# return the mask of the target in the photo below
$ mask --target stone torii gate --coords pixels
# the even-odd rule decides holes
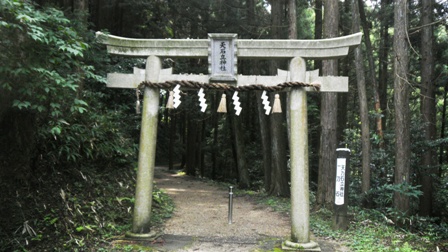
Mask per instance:
[[[133,39],[104,34],[97,31],[97,36],[103,44],[107,45],[107,49],[110,54],[137,57],[147,57],[146,70],[134,68],[134,74],[122,74],[116,73],[108,74],[107,81],[108,87],[117,88],[136,88],[144,81],[154,83],[179,80],[187,80],[205,83],[220,81],[239,86],[254,84],[260,84],[268,86],[289,81],[294,82],[311,83],[320,84],[320,92],[348,92],[348,77],[327,76],[323,77],[318,77],[318,70],[309,72],[306,71],[305,59],[333,59],[347,56],[350,47],[354,47],[360,45],[362,34],[358,33],[343,37],[315,40],[265,40],[237,39],[237,34],[209,34],[209,39]],[[306,87],[293,87],[288,89],[290,95],[288,107],[290,128],[291,202],[291,240],[284,243],[286,247],[295,249],[299,248],[312,251],[320,251],[318,244],[310,240],[309,211],[309,179],[308,146],[307,105],[306,92],[314,89]],[[150,221],[157,132],[157,126],[159,103],[159,88],[145,86],[144,95],[135,200],[132,231],[127,236],[138,238],[151,238]],[[290,59],[289,72],[280,70],[277,76],[249,76],[237,75],[236,60],[248,58],[257,59]],[[161,58],[165,57],[174,58],[209,58],[209,75],[176,75],[171,73],[171,69],[161,69]]]

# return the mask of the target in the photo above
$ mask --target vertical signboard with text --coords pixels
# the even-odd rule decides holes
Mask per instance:
[[[210,81],[236,82],[237,66],[237,34],[209,34],[210,43],[209,48],[209,52],[208,61],[209,65]]]

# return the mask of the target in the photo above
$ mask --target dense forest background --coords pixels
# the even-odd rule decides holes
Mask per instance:
[[[91,225],[85,223],[98,217],[96,210],[106,211],[117,208],[105,195],[108,187],[134,187],[140,123],[140,115],[136,113],[136,105],[142,98],[138,91],[109,89],[105,84],[106,74],[114,72],[131,73],[133,67],[144,68],[145,59],[133,59],[108,55],[104,46],[94,39],[96,30],[130,38],[207,38],[207,33],[237,33],[240,39],[315,39],[335,37],[363,31],[363,44],[341,60],[307,61],[307,70],[320,69],[322,75],[350,76],[349,93],[328,94],[308,93],[308,105],[310,182],[315,209],[332,208],[336,162],[336,147],[351,148],[350,205],[373,210],[405,229],[417,232],[430,225],[440,237],[448,233],[448,146],[447,125],[448,63],[448,2],[440,0],[396,1],[248,0],[147,0],[66,0],[62,1],[42,0],[34,1],[0,0],[0,140],[1,234],[0,250],[25,249],[29,242],[38,247],[39,241],[46,240],[45,233],[63,229],[73,245],[82,243],[81,234],[112,228],[107,221],[114,216],[104,216]],[[179,108],[175,110],[166,109],[167,92],[162,91],[157,144],[157,162],[173,169],[183,169],[187,174],[236,184],[242,189],[249,189],[283,197],[289,197],[288,142],[286,113],[265,115],[260,99],[261,93],[249,92],[240,94],[243,109],[240,116],[235,116],[229,106],[227,115],[216,112],[222,92],[210,92],[205,95],[210,106],[206,113],[200,112],[196,91],[185,91]],[[239,60],[238,73],[250,75],[273,75],[280,69],[287,70],[288,61]],[[166,59],[162,60],[164,67],[172,67],[176,73],[207,73],[207,61],[203,59]],[[128,212],[132,204],[132,195],[114,195],[118,198],[123,212]],[[89,200],[80,200],[78,194],[89,194]],[[31,227],[40,225],[46,227],[39,232]],[[282,107],[286,109],[286,97],[282,97]],[[61,238],[58,244],[67,244],[67,239]],[[103,181],[111,184],[101,188]]]

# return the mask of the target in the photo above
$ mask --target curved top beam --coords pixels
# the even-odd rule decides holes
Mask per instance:
[[[329,59],[343,57],[347,55],[350,47],[358,46],[361,43],[362,33],[356,33],[351,35],[327,39],[311,40],[264,40],[242,39],[237,39],[237,55],[239,59],[246,58],[286,58],[301,57],[309,59]],[[145,57],[152,55],[162,57],[186,57],[199,58],[208,57],[209,39],[138,39],[128,38],[111,35],[107,35],[101,32],[97,32],[96,35],[100,42],[106,45],[109,53],[117,55],[140,57]]]

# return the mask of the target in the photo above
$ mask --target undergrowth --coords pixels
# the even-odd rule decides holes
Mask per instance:
[[[135,182],[135,170],[127,168],[99,170],[89,167],[83,167],[38,174],[28,181],[13,181],[0,183],[2,194],[0,205],[0,231],[0,251],[93,251],[110,248],[113,240],[121,237],[131,229]],[[154,227],[163,223],[164,218],[170,217],[173,210],[173,203],[165,193],[155,188],[153,194],[153,212],[151,222]]]
[[[437,223],[426,218],[411,217],[414,221],[411,230],[409,228],[402,228],[394,223],[382,213],[376,210],[366,209],[355,207],[350,207],[348,213],[350,221],[348,230],[344,231],[332,229],[332,222],[333,212],[325,208],[321,208],[310,213],[310,222],[311,232],[320,239],[332,240],[342,244],[348,247],[353,251],[411,252],[428,251],[448,251],[448,231],[446,223]],[[289,213],[291,207],[289,198],[282,198],[270,196],[263,193],[248,191],[237,191],[236,193],[240,195],[245,195],[255,198],[257,203],[267,205],[271,207],[276,211],[284,213]],[[314,202],[312,196],[310,201]]]

